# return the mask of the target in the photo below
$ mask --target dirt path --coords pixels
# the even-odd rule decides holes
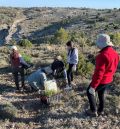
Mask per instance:
[[[11,40],[13,36],[14,35],[19,32],[20,28],[19,28],[18,24],[26,19],[25,15],[24,17],[20,19],[16,19],[13,23],[9,30],[9,33],[7,37],[5,38],[6,44],[10,44],[9,43]]]

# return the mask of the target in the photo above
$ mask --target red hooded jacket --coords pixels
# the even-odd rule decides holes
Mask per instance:
[[[113,77],[117,69],[117,68],[119,61],[119,56],[117,52],[111,47],[108,47],[104,48],[104,49],[100,51],[100,53],[96,58],[96,66],[92,80],[91,85],[91,87],[96,89],[100,84],[108,84],[112,82],[113,81]]]
[[[21,66],[20,61],[20,54],[17,52],[13,52],[15,53],[10,54],[10,59],[12,68],[19,68],[20,64]]]

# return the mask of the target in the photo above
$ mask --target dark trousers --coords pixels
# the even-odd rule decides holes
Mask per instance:
[[[13,73],[15,84],[18,91],[20,89],[19,82],[19,73],[20,75],[21,81],[20,79],[21,83],[21,85],[24,89],[24,80],[25,82],[24,75],[24,69],[22,68],[15,68],[13,69]]]
[[[74,65],[75,64],[69,64],[69,67],[67,72],[68,84],[70,85],[73,80],[73,73],[72,69]]]
[[[93,95],[89,93],[90,85],[87,90],[87,94],[90,106],[91,111],[95,112],[94,111],[102,112],[104,109],[104,101],[105,103],[104,97],[105,91],[108,86],[110,86],[110,84],[102,84],[98,86],[96,90],[97,94],[98,92],[98,97],[99,101],[98,110],[97,107],[95,95],[94,97]]]

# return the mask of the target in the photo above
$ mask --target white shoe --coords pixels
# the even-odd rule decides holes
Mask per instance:
[[[65,89],[64,87],[64,90],[72,90],[72,86],[71,85],[67,85]]]

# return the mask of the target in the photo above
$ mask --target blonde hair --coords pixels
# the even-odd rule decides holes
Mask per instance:
[[[63,58],[59,55],[60,56],[56,56],[56,59],[61,61],[62,59]]]

